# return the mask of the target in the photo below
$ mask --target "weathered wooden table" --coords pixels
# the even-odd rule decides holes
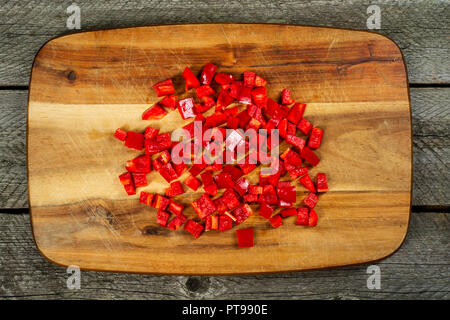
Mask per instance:
[[[316,25],[362,29],[367,29],[367,19],[374,13],[366,11],[371,4],[379,5],[381,15],[380,29],[376,31],[391,37],[402,49],[408,66],[413,119],[414,175],[412,212],[408,235],[402,247],[393,255],[377,263],[381,271],[381,289],[367,289],[367,265],[318,271],[252,276],[204,277],[158,276],[86,272],[81,273],[81,290],[71,290],[66,287],[67,274],[66,269],[52,264],[40,255],[33,242],[28,211],[26,157],[25,149],[27,92],[32,61],[39,48],[48,40],[56,36],[76,31],[67,29],[66,22],[73,12],[67,10],[72,1],[13,1],[2,0],[0,4],[0,253],[0,298],[37,298],[50,299],[63,298],[82,299],[89,298],[112,299],[182,299],[186,298],[221,299],[388,299],[450,299],[450,105],[450,15],[449,0],[395,2],[375,1],[299,1],[295,2],[254,0],[238,1],[135,1],[113,0],[102,3],[82,0],[76,2],[81,12],[81,30],[87,30],[160,24],[203,22],[247,22]]]

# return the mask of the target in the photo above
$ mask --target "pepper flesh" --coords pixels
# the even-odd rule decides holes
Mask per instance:
[[[239,247],[253,247],[254,245],[254,235],[253,228],[246,228],[248,229],[244,229],[236,230],[237,238]]]

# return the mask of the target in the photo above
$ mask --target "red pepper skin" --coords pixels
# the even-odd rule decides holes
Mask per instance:
[[[139,202],[147,205],[150,206],[152,205],[152,201],[154,197],[154,194],[141,191],[140,195]]]
[[[156,141],[156,140],[145,139],[144,148],[145,146],[145,152],[147,155],[151,155],[156,154],[159,152],[159,147]]]
[[[245,87],[241,90],[239,98],[239,103],[245,104],[247,105],[252,104],[251,91],[251,89]]]
[[[195,88],[196,93],[198,98],[201,98],[205,96],[210,96],[215,94],[214,88],[213,90],[209,85],[202,85],[202,86]]]
[[[328,187],[327,178],[325,173],[317,173],[316,178],[316,182],[317,192],[322,193],[328,192]]]
[[[169,218],[169,214],[167,212],[160,210],[159,209],[156,216],[157,220],[157,223],[162,226],[165,227]]]
[[[139,150],[139,151],[143,149],[144,145],[144,135],[141,133],[133,132],[131,131],[127,133],[127,136],[125,142],[125,146],[127,146],[129,148]]]
[[[323,135],[323,130],[319,128],[316,127],[311,130],[311,134],[308,143],[308,147],[312,149],[317,149],[320,147]]]
[[[217,112],[212,115],[207,117],[206,118],[205,126],[209,128],[216,127],[221,125],[227,122],[227,115],[221,112]]]
[[[295,136],[296,134],[296,128],[295,124],[292,123],[288,121],[287,123],[287,127],[286,136],[291,135],[291,136]]]
[[[196,239],[200,236],[203,231],[203,226],[192,220],[188,219],[185,224],[184,229],[193,235]]]
[[[295,168],[291,170],[288,170],[290,176],[292,180],[294,180],[306,174],[308,174],[308,170],[307,167],[298,167],[300,168]]]
[[[251,88],[253,88],[255,84],[255,80],[256,74],[253,72],[246,71],[243,73],[244,79],[244,87]]]
[[[311,192],[311,194],[310,192],[306,198],[305,198],[303,202],[310,208],[313,209],[317,203],[318,202],[318,198],[316,194]]]
[[[121,184],[124,185],[133,184],[133,182],[132,177],[130,172],[128,172],[121,174],[119,177]]]
[[[154,86],[152,86],[157,94],[158,97],[170,95],[174,93],[175,92],[173,84],[172,79],[168,79],[168,80],[163,81],[153,85]]]
[[[244,177],[243,177],[237,181],[235,186],[235,190],[242,196],[244,196],[248,191],[249,186],[250,184],[248,180]]]
[[[243,196],[245,202],[249,203],[258,202],[259,200],[259,198],[257,194],[247,194]]]
[[[243,83],[240,81],[236,81],[231,84],[228,84],[222,85],[222,90],[225,90],[229,95],[235,99],[238,99],[240,95],[240,93],[243,87]]]
[[[242,110],[237,116],[239,119],[239,128],[245,128],[246,124],[247,125],[251,118],[248,114],[247,110]]]
[[[169,188],[166,189],[166,196],[171,197],[173,197],[184,193],[186,191],[184,191],[180,181],[176,181],[171,183]]]
[[[295,101],[295,100],[291,98],[291,94],[290,90],[286,89],[283,89],[281,94],[282,104],[284,105],[288,105],[296,102]]]
[[[180,216],[177,216],[168,223],[167,228],[174,230],[176,230],[180,228],[182,224],[186,221],[187,217],[182,214],[178,215]]]
[[[302,119],[306,106],[306,104],[300,103],[295,103],[290,109],[288,114],[287,117],[287,118],[291,123],[296,124]]]
[[[184,211],[184,207],[183,205],[176,202],[172,199],[171,199],[168,207],[168,211],[176,215],[177,216],[181,216],[182,214],[183,209]]]
[[[278,214],[276,215],[269,220],[269,221],[272,226],[272,227],[277,228],[281,226],[282,224],[282,218],[280,214]]]
[[[164,164],[166,164],[170,161],[171,157],[170,154],[167,150],[163,150],[159,156],[158,155],[158,159]]]
[[[195,177],[196,176],[206,167],[206,164],[202,163],[203,164],[193,164],[191,168],[189,169],[189,173],[193,176]]]
[[[257,75],[255,77],[255,82],[254,80],[255,86],[256,87],[262,87],[266,86],[267,82],[266,80],[265,80],[261,77]]]
[[[164,165],[159,158],[155,158],[157,159],[152,160],[152,164],[153,168],[157,171],[161,171],[160,170]]]
[[[229,108],[224,110],[224,112],[228,117],[235,116],[239,113],[239,108],[236,106]]]
[[[196,88],[200,86],[200,83],[192,71],[187,67],[186,67],[182,74],[183,77],[185,81],[185,90],[187,91],[191,88]]]
[[[254,235],[253,228],[246,228],[248,229],[244,229],[236,230],[236,233],[239,247],[253,247],[254,245]]]
[[[264,87],[260,87],[253,89],[251,92],[252,100],[254,104],[260,107],[265,107],[263,106],[267,105],[267,101],[266,88]]]
[[[136,194],[136,190],[133,184],[126,184],[128,185],[124,185],[124,188],[128,195],[134,195]]]
[[[219,189],[233,189],[235,185],[230,173],[226,172],[222,172],[214,176],[214,179],[217,184]]]
[[[176,108],[177,96],[166,96],[158,103],[161,104],[163,106],[173,110],[177,109]]]
[[[296,224],[299,225],[307,226],[309,221],[309,209],[304,207],[300,208],[298,208],[297,212],[297,217]]]
[[[215,184],[211,184],[207,186],[205,186],[203,187],[206,194],[213,196],[217,195],[218,189],[217,185],[214,183]]]
[[[211,185],[211,184],[215,184],[213,178],[212,173],[210,172],[203,172],[205,173],[201,173],[201,179],[205,187],[206,186]]]
[[[216,104],[216,103],[212,97],[207,96],[203,96],[202,99],[204,107],[205,108],[209,109]]]
[[[277,110],[279,106],[277,102],[270,98],[267,99],[267,104],[264,109],[264,111],[267,116],[273,117],[275,110]]]
[[[184,184],[185,184],[194,191],[196,191],[201,184],[201,182],[195,177],[191,174],[184,180]]]
[[[274,209],[274,208],[267,204],[263,202],[264,203],[261,203],[259,210],[259,215],[267,219],[270,219],[273,213]]]
[[[305,175],[299,179],[299,181],[305,188],[314,193],[316,193],[316,189],[313,183],[313,182],[308,174]]]
[[[214,78],[215,82],[216,82],[221,85],[224,85],[233,83],[234,79],[234,78],[232,75],[223,73],[216,73],[215,77]]]
[[[151,171],[151,159],[149,155],[142,155],[137,157],[132,160],[127,161],[126,166],[127,171],[131,172],[148,173]]]
[[[289,150],[291,151],[287,154],[286,161],[288,163],[295,166],[301,166],[302,164],[302,160],[299,154],[292,150]]]
[[[278,127],[279,132],[279,136],[285,139],[287,134],[287,126],[288,122],[287,119],[282,119],[279,123],[277,129]]]
[[[156,208],[164,211],[166,209],[170,202],[171,201],[167,198],[158,194],[155,194],[154,198],[153,199],[152,207]]]
[[[146,173],[132,173],[133,180],[134,182],[134,186],[137,187],[147,186],[148,184],[146,176]]]
[[[209,216],[206,218],[205,227],[205,231],[216,230],[218,230],[219,220],[219,216],[215,215],[217,216]]]
[[[214,205],[217,209],[218,213],[221,214],[228,210],[228,208],[224,201],[223,201],[221,197],[219,198],[218,198],[213,201]]]
[[[248,188],[248,192],[251,194],[255,194],[257,195],[262,194],[263,190],[263,187],[258,185],[249,185]]]
[[[204,67],[201,74],[200,79],[201,83],[205,85],[207,85],[211,84],[212,81],[216,72],[217,68],[218,67],[213,64],[209,63],[206,63]]]
[[[304,147],[301,152],[300,156],[312,165],[315,166],[320,162],[320,159],[316,156],[312,150],[307,147]]]
[[[172,181],[178,178],[176,172],[172,166],[171,163],[168,163],[160,167],[158,171],[161,176],[168,182],[170,183]]]
[[[317,225],[318,217],[316,213],[312,208],[309,213],[308,225],[312,227],[316,226]]]
[[[285,209],[282,209],[280,213],[282,217],[296,216],[297,214],[297,209],[293,208],[289,208]]]
[[[231,189],[227,189],[223,194],[223,195],[221,198],[223,202],[227,205],[228,209],[231,210],[235,208],[240,204],[239,199],[236,195],[236,193]]]
[[[146,127],[144,134],[145,139],[149,139],[151,140],[155,139],[159,132],[159,129],[151,128],[153,127]]]
[[[277,186],[277,194],[279,199],[285,201],[283,202],[294,203],[296,200],[296,190],[295,186],[290,186],[292,185],[286,186],[281,185],[281,181]]]
[[[246,203],[234,209],[233,214],[236,219],[235,222],[236,224],[240,224],[246,220],[246,219],[252,215],[253,215],[253,212],[250,206]]]
[[[235,129],[235,131],[238,127],[239,123],[239,118],[233,116],[229,116],[227,120],[227,127],[231,129]]]
[[[304,118],[302,118],[298,124],[297,127],[300,131],[306,135],[308,134],[312,127],[312,125],[309,121]]]
[[[187,165],[183,162],[182,162],[178,164],[172,163],[172,165],[178,177],[182,175],[187,169]]]
[[[243,174],[242,170],[238,167],[231,165],[225,165],[223,169],[223,172],[230,174],[232,180],[235,181],[240,178]]]
[[[157,135],[156,139],[156,143],[158,144],[159,151],[162,151],[168,149],[172,147],[172,143],[170,133],[165,133]]]
[[[306,141],[303,139],[294,135],[286,135],[286,142],[287,142],[292,145],[295,146],[301,150],[302,150],[305,145]]]
[[[115,131],[114,136],[114,137],[121,141],[125,141],[126,140],[127,132],[123,130],[120,128],[119,128]]]
[[[263,186],[263,193],[260,198],[262,202],[264,202],[268,204],[272,204],[274,205],[278,204],[278,200],[276,192],[274,186],[270,184]]]
[[[142,120],[156,120],[161,119],[167,115],[167,112],[157,103],[155,104],[144,111],[142,115]]]
[[[195,117],[195,109],[194,100],[191,98],[187,98],[185,99],[179,100],[177,103],[177,107],[180,114],[183,120],[184,120]]]
[[[225,215],[220,215],[219,218],[219,223],[218,230],[220,231],[224,231],[228,230],[232,228],[232,220],[229,216]]]
[[[191,205],[200,218],[203,219],[208,216],[215,212],[217,210],[214,204],[211,200],[208,195],[204,194],[202,194],[202,196],[198,199],[192,202]]]

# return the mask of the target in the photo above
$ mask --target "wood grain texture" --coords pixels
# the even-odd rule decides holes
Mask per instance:
[[[449,127],[450,119],[449,107],[450,95],[450,88],[410,88],[413,128],[413,158],[414,162],[413,179],[413,193],[412,206],[441,206],[450,204],[449,163],[450,131]],[[26,129],[26,112],[28,95],[27,91],[6,91],[0,91],[0,191],[0,208],[28,208],[25,143]]]
[[[411,126],[406,74],[400,50],[392,41],[378,34],[335,29],[276,25],[254,25],[217,24],[148,27],[84,33],[55,39],[41,49],[34,63],[30,88],[28,135],[29,192],[34,236],[41,252],[52,261],[65,265],[75,264],[85,269],[181,274],[233,274],[301,270],[362,263],[385,257],[400,247],[407,231],[411,197]],[[163,132],[175,130],[184,123],[176,111],[161,120],[151,122],[138,120],[147,103],[158,101],[149,89],[151,84],[180,74],[187,64],[196,72],[211,59],[222,71],[239,74],[248,69],[254,70],[269,82],[268,95],[274,97],[285,86],[293,90],[295,98],[308,104],[307,119],[325,130],[327,136],[318,153],[323,158],[320,165],[312,170],[312,175],[319,171],[329,172],[330,192],[322,196],[318,208],[320,222],[317,228],[303,229],[295,226],[293,219],[286,219],[284,228],[273,229],[265,219],[255,214],[242,227],[255,226],[256,246],[244,252],[237,247],[234,230],[222,233],[209,233],[195,240],[184,231],[173,232],[157,227],[153,210],[138,203],[137,196],[127,197],[116,180],[123,164],[134,152],[124,149],[110,134],[122,125],[141,130],[147,125],[159,127]],[[187,207],[184,212],[188,217],[196,218],[189,202],[199,197],[200,191],[188,192],[177,199]],[[147,191],[162,193],[167,183],[156,173],[152,173]],[[298,186],[298,206],[307,193]],[[256,170],[248,179],[254,183],[258,180]],[[76,74],[75,80],[67,77],[68,73]]]
[[[368,5],[379,4],[381,11],[381,29],[376,31],[392,38],[401,48],[406,58],[410,81],[416,83],[450,83],[450,69],[448,61],[450,47],[448,34],[449,24],[448,14],[449,4],[447,0],[384,2],[386,1],[354,1],[350,0],[316,1],[293,1],[247,0],[219,2],[208,0],[202,1],[184,0],[168,1],[120,0],[100,1],[76,0],[81,10],[81,27],[83,31],[90,30],[163,24],[225,22],[297,24],[361,29],[366,30],[367,12]],[[68,15],[65,10],[74,1],[63,1],[56,3],[50,0],[6,1],[1,2],[0,19],[0,46],[2,50],[0,57],[0,85],[28,85],[31,64],[36,53],[45,42],[56,36],[70,32],[65,25]]]
[[[366,286],[367,276],[367,265],[318,271],[249,276],[194,277],[182,276],[156,276],[82,271],[81,276],[81,290],[69,290],[66,286],[67,274],[65,269],[48,262],[37,252],[32,238],[29,215],[16,214],[0,215],[0,268],[9,272],[0,272],[0,299],[237,299],[241,300],[252,299],[450,299],[450,258],[449,241],[450,225],[449,214],[430,212],[428,213],[412,213],[408,234],[402,247],[393,255],[377,263],[381,270],[381,290],[368,290]]]

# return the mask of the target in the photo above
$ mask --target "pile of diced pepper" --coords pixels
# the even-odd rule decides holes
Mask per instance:
[[[167,115],[169,110],[178,110],[182,118],[194,120],[183,127],[193,138],[195,125],[201,123],[203,128],[218,130],[227,138],[221,147],[224,152],[243,144],[247,153],[243,163],[224,164],[203,160],[190,166],[183,162],[177,164],[171,160],[171,151],[179,142],[172,142],[170,132],[160,133],[158,128],[147,127],[144,133],[117,129],[114,136],[125,143],[126,147],[142,151],[146,153],[128,161],[125,167],[127,171],[119,176],[120,180],[128,195],[136,195],[136,188],[148,185],[147,174],[154,168],[170,185],[163,195],[140,191],[139,202],[157,209],[156,220],[159,225],[177,231],[184,223],[184,229],[197,238],[205,231],[217,230],[224,231],[241,224],[254,213],[249,204],[259,204],[258,214],[267,219],[273,228],[281,227],[284,217],[297,216],[296,225],[316,227],[318,216],[314,209],[318,201],[318,194],[329,191],[325,173],[317,173],[314,183],[308,172],[308,167],[317,166],[320,160],[314,151],[321,146],[323,130],[315,126],[303,117],[307,104],[296,102],[291,96],[290,90],[282,89],[280,103],[266,96],[267,81],[253,72],[244,72],[242,82],[230,74],[216,72],[218,67],[208,62],[201,71],[200,80],[187,66],[182,75],[187,93],[194,89],[197,99],[190,97],[180,99],[176,96],[172,78],[152,85],[158,97],[164,98],[143,112],[142,120],[161,119]],[[248,149],[248,143],[241,132],[250,129],[266,129],[270,135],[271,130],[278,129],[280,138],[285,140],[290,146],[280,155],[277,169],[269,174],[260,173],[258,185],[251,185],[246,176],[259,166],[249,160],[251,156],[258,161],[258,151]],[[184,206],[172,199],[185,192],[183,184],[194,191],[203,186],[204,193],[190,204],[199,217],[194,220],[183,215]],[[238,247],[253,247],[253,228],[236,230]],[[295,208],[296,194],[295,179],[310,192],[305,198],[301,207]],[[207,147],[209,142],[196,145],[190,142],[192,161],[197,147]],[[187,171],[187,176],[182,183],[178,178]],[[202,115],[214,107],[214,113],[208,116]],[[297,129],[303,134],[304,138],[297,136]],[[212,89],[213,80],[219,89]],[[282,209],[274,215],[275,208]],[[285,175],[288,181],[280,181]],[[170,214],[175,215],[169,222]],[[269,148],[271,141],[266,141]]]

